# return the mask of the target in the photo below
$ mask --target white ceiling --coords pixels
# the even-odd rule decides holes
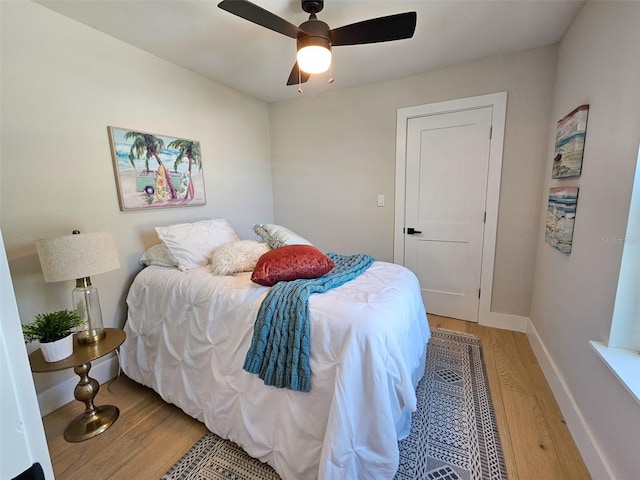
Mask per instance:
[[[306,94],[379,82],[409,76],[445,66],[496,55],[524,50],[558,42],[584,3],[584,0],[505,0],[499,1],[477,0],[325,0],[324,10],[317,15],[332,28],[376,17],[409,11],[417,11],[417,26],[414,38],[392,42],[366,45],[335,47],[333,51],[333,75],[336,82],[328,84],[328,74],[315,75],[302,87]],[[252,96],[268,102],[299,96],[296,86],[285,85],[295,59],[295,40],[249,22],[217,8],[218,1],[166,0],[34,0],[40,4],[123,41]],[[300,0],[253,0],[257,4],[296,25],[308,20],[308,15],[301,10]]]

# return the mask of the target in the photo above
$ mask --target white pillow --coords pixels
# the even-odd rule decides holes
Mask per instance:
[[[270,250],[267,244],[251,240],[240,240],[225,244],[215,249],[210,258],[210,266],[211,272],[215,275],[229,275],[239,272],[246,272],[253,271],[260,256]]]
[[[141,254],[139,258],[139,264],[146,266],[152,265],[168,267],[177,267],[177,265],[166,246],[162,243],[159,243],[150,247]]]
[[[258,224],[253,226],[253,231],[265,242],[273,249],[287,245],[299,244],[304,245],[312,245],[312,243],[301,236],[285,227],[274,224]]]
[[[214,219],[190,223],[178,224],[162,227],[156,227],[155,229],[162,243],[166,246],[181,271],[186,271],[207,265],[211,253],[218,247],[226,243],[238,240],[237,234],[226,219]]]

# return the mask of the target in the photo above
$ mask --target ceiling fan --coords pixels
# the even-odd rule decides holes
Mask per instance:
[[[246,0],[223,0],[218,7],[242,18],[269,29],[295,39],[297,43],[297,59],[286,85],[294,85],[307,82],[312,74],[321,73],[329,69],[331,62],[331,48],[337,46],[376,43],[411,38],[415,30],[417,18],[416,12],[409,12],[375,18],[332,29],[324,22],[317,19],[316,14],[323,10],[324,0],[301,0],[302,9],[309,14],[309,20],[297,27],[284,19]]]

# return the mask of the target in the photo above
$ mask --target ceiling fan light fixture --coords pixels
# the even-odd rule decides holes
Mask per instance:
[[[308,45],[298,50],[297,55],[297,60],[299,68],[303,71],[310,74],[315,74],[322,73],[328,70],[331,64],[332,55],[330,48],[319,45]]]
[[[298,85],[307,82],[312,74],[325,72],[331,67],[332,47],[341,46],[370,44],[412,38],[416,28],[417,16],[415,11],[373,18],[331,29],[329,25],[317,18],[317,14],[323,10],[324,0],[301,0],[302,10],[310,15],[308,20],[297,26],[248,0],[222,0],[217,6],[223,10],[263,27],[291,38],[295,38],[297,42],[297,60],[292,69],[286,85]]]

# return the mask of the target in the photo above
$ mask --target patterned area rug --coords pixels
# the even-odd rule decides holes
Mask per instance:
[[[433,329],[429,343],[425,374],[417,388],[418,407],[412,416],[411,432],[407,438],[399,442],[400,464],[395,480],[507,480],[506,470],[489,390],[480,341],[477,337],[441,329]],[[161,478],[164,480],[279,480],[277,473],[269,466],[249,456],[236,445],[208,432]]]
[[[409,436],[400,442],[400,465],[395,480],[494,480],[507,479],[507,475],[485,368],[480,340],[475,336],[434,328],[429,342],[425,373],[416,390],[418,402],[417,409],[412,416],[412,424]]]

